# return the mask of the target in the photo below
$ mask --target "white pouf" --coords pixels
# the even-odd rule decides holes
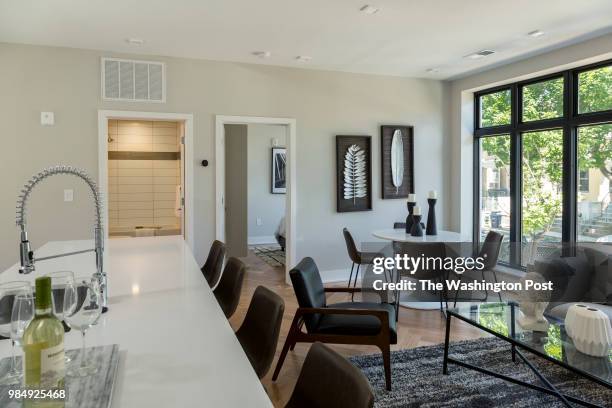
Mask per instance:
[[[573,306],[568,310],[565,322],[566,333],[571,337],[577,350],[588,355],[599,357],[607,356],[612,343],[612,329],[610,320],[606,314],[598,309],[578,304]]]

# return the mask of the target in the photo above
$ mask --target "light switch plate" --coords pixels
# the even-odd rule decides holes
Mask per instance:
[[[256,220],[256,224],[257,226],[261,226],[263,223],[261,217],[257,217]]]
[[[65,189],[64,192],[64,201],[67,202],[72,202],[74,199],[74,193],[72,189]]]
[[[54,113],[52,112],[41,112],[41,116],[40,121],[41,121],[41,125],[46,126],[50,126],[54,125]]]

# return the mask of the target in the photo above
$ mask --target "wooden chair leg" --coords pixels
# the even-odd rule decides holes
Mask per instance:
[[[273,374],[272,381],[276,381],[290,347],[294,347],[297,340],[296,338],[299,332],[300,328],[300,322],[298,319],[297,314],[294,318],[282,350],[277,363],[275,370]]]
[[[389,392],[390,391],[392,390],[391,381],[391,376],[390,353],[390,348],[389,343],[385,345],[380,347],[382,353],[385,375],[386,388]]]
[[[294,337],[294,339],[291,344],[290,349],[292,351],[293,351],[297,342]],[[298,325],[298,331],[301,331],[302,328],[304,323],[303,320],[300,320],[300,323]]]

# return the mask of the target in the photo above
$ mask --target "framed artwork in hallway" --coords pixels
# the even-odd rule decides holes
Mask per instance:
[[[286,148],[280,147],[272,147],[272,157],[271,164],[272,162],[271,175],[271,194],[286,194],[286,161],[287,157],[286,152]]]

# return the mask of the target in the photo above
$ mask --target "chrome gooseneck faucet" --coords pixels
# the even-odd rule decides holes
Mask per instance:
[[[66,256],[68,256],[95,251],[96,257],[96,265],[97,271],[95,276],[99,283],[103,301],[103,310],[107,310],[107,277],[103,267],[104,238],[103,234],[100,195],[97,185],[93,180],[85,171],[69,166],[56,166],[45,169],[33,176],[24,186],[18,199],[17,204],[17,208],[16,225],[21,228],[20,239],[20,264],[19,273],[28,274],[35,270],[35,262]],[[26,203],[34,187],[43,180],[51,176],[60,174],[73,175],[78,177],[85,181],[91,190],[95,204],[95,217],[94,236],[95,248],[38,258],[35,258],[28,239],[28,235],[26,229]]]

